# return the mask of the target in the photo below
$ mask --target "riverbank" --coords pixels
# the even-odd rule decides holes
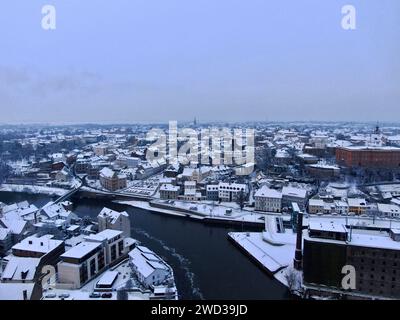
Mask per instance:
[[[258,213],[251,211],[242,210],[220,205],[179,201],[155,200],[149,201],[113,201],[116,203],[122,204],[156,213],[188,218],[210,224],[218,224],[247,227],[252,228],[263,229],[265,222],[265,214]]]
[[[264,272],[238,250],[227,239],[228,232],[241,231],[237,227],[222,225],[211,225],[192,219],[184,219],[165,214],[155,214],[145,210],[115,203],[110,200],[82,198],[78,194],[71,200],[74,204],[73,211],[80,217],[88,217],[95,219],[104,206],[115,210],[128,212],[131,222],[131,236],[139,241],[145,246],[156,252],[167,261],[173,269],[180,298],[185,299],[240,299],[271,300],[292,299],[283,285]],[[39,207],[51,200],[51,196],[16,192],[0,192],[0,201],[9,204],[20,201],[27,200]]]
[[[4,184],[0,185],[0,192],[24,193],[39,195],[60,196],[64,195],[65,194],[71,190],[59,188],[43,186],[33,185],[28,185],[8,184]]]

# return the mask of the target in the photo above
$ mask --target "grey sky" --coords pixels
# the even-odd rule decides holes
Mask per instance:
[[[0,5],[0,87],[1,123],[44,122],[68,123],[73,122],[159,122],[191,120],[196,116],[200,121],[219,120],[235,121],[246,120],[368,120],[400,120],[400,0],[280,0],[114,0],[4,0]],[[57,30],[45,32],[41,27],[41,7],[46,4],[54,4],[57,10]],[[357,30],[346,31],[341,28],[341,7],[346,4],[353,4],[357,10]]]

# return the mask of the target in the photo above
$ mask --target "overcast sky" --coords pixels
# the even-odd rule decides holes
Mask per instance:
[[[196,117],[201,121],[280,120],[325,120],[396,121],[400,119],[400,0],[390,0],[150,0],[2,0],[0,4],[0,123],[50,122],[56,123],[96,122],[108,123],[185,121]],[[353,4],[357,11],[357,30],[346,31],[341,28],[341,7],[346,4]],[[57,30],[46,31],[41,28],[41,9],[44,4],[55,5],[57,12]]]

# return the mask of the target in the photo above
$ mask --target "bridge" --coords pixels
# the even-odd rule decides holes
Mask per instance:
[[[71,197],[74,194],[80,190],[83,185],[84,184],[80,184],[79,186],[74,188],[74,189],[68,191],[68,192],[61,196],[52,203],[56,204],[65,201]]]

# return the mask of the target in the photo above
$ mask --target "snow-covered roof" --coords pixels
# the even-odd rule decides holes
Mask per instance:
[[[306,198],[307,191],[303,189],[287,186],[282,188],[282,194],[285,196],[289,196],[301,198]]]
[[[156,254],[146,247],[138,246],[129,253],[130,258],[132,263],[136,268],[137,272],[139,272],[142,276],[146,278],[150,276],[155,270],[159,269],[164,270],[168,272],[169,268],[162,259],[157,256]]]
[[[160,187],[160,191],[174,191],[176,192],[180,190],[179,186],[175,186],[171,184],[164,184]]]
[[[11,256],[9,259],[7,264],[2,274],[2,280],[8,280],[19,281],[21,280],[32,281],[34,278],[37,266],[38,266],[41,259],[39,258],[21,257]]]
[[[115,174],[115,172],[111,169],[106,167],[104,168],[100,171],[100,175],[106,178],[113,178]]]
[[[11,230],[7,228],[1,228],[0,226],[0,240],[3,240],[7,238],[7,237],[11,232]]]
[[[268,188],[267,186],[263,186],[259,189],[258,189],[254,196],[256,197],[275,198],[281,199],[282,197],[282,193],[276,190]]]
[[[118,220],[121,215],[124,216],[129,217],[128,213],[126,211],[120,212],[104,207],[99,214],[98,217],[106,217],[111,220],[109,221],[113,224]]]
[[[20,242],[16,244],[11,248],[14,250],[18,250],[34,252],[43,253],[47,253],[53,250],[59,246],[64,242],[60,240],[56,240],[52,239],[53,235],[45,235],[41,237],[31,236],[24,239]]]
[[[89,241],[101,242],[105,240],[111,240],[119,236],[123,233],[122,231],[109,229],[106,229],[96,234],[92,234],[84,238]]]
[[[26,291],[27,293],[27,299],[30,299],[32,294],[33,289],[35,284],[33,283],[0,283],[0,300],[23,300],[24,297],[23,292]]]
[[[346,233],[347,231],[346,227],[342,224],[335,222],[329,221],[331,222],[321,221],[310,221],[309,224],[309,228],[310,230],[321,231],[338,232],[342,233]]]
[[[114,282],[115,280],[118,276],[118,271],[113,271],[109,270],[105,272],[97,283],[97,286],[111,286]]]
[[[314,206],[323,207],[324,205],[324,201],[321,199],[310,199],[309,202],[309,206]]]
[[[70,258],[79,259],[92,252],[93,251],[97,250],[98,248],[102,246],[102,244],[97,242],[83,242],[67,251],[63,254],[62,253],[61,258]]]
[[[348,203],[350,207],[365,207],[366,205],[366,201],[365,199],[357,198],[348,198]]]
[[[391,213],[400,214],[400,208],[399,206],[394,204],[389,204],[379,203],[377,204],[378,210],[378,211],[386,213]]]
[[[27,224],[27,221],[22,220],[18,219],[10,219],[2,218],[1,221],[13,234],[17,234],[18,235],[22,233]]]

